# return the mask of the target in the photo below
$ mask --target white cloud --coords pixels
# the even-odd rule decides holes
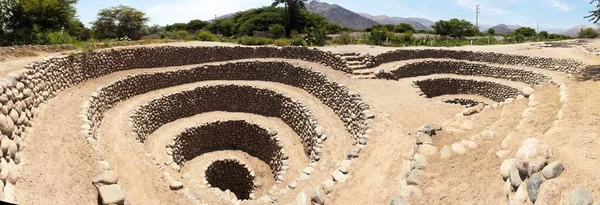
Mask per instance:
[[[190,20],[197,19],[207,20],[212,19],[216,16],[218,16],[254,8],[270,5],[271,1],[263,0],[233,0],[223,1],[195,0],[174,0],[167,3],[156,4],[144,10],[150,18],[150,24],[156,24],[163,25],[181,22],[186,22]]]
[[[567,5],[561,1],[559,0],[547,0],[552,6],[557,8],[565,12],[567,12],[571,10],[571,8]]]

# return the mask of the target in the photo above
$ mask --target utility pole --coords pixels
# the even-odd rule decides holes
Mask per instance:
[[[536,32],[539,32],[539,23],[537,23],[536,26]]]
[[[479,20],[480,9],[480,5],[478,5],[480,4],[476,5],[476,27],[479,28],[478,22]]]

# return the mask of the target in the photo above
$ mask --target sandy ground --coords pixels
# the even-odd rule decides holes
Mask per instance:
[[[463,155],[442,159],[438,156],[430,157],[430,162],[421,178],[422,197],[409,200],[414,204],[507,204],[501,189],[503,182],[499,173],[500,160],[496,155],[506,137],[510,135],[513,143],[506,146],[513,156],[523,138],[535,137],[550,145],[554,153],[553,160],[561,160],[567,168],[562,176],[570,181],[572,187],[583,187],[591,191],[595,199],[600,199],[599,151],[600,143],[596,139],[600,130],[600,92],[600,71],[592,70],[573,76],[532,68],[527,68],[549,75],[568,87],[567,102],[561,102],[558,86],[551,84],[536,89],[535,99],[541,102],[523,125],[519,125],[529,101],[522,98],[502,107],[487,109],[473,117],[456,119],[455,115],[463,110],[462,106],[439,103],[441,99],[449,96],[428,99],[418,95],[419,90],[411,86],[412,80],[456,75],[436,75],[402,79],[397,81],[353,79],[342,73],[317,64],[295,60],[284,60],[295,64],[325,73],[330,80],[344,84],[353,92],[360,94],[364,101],[372,107],[377,117],[373,121],[373,131],[366,147],[361,152],[360,157],[353,162],[349,180],[338,185],[328,197],[327,204],[389,204],[390,200],[400,196],[399,184],[403,174],[404,160],[410,156],[416,130],[422,125],[431,123],[442,124],[449,122],[470,123],[473,127],[459,132],[443,131],[433,139],[438,148],[470,138],[483,130],[492,130],[496,133],[494,138],[479,142],[479,147]],[[132,204],[191,204],[184,191],[177,193],[171,192],[161,174],[165,171],[184,179],[168,167],[159,167],[154,163],[164,161],[167,156],[161,148],[165,139],[174,135],[179,129],[217,118],[249,119],[277,129],[291,138],[286,141],[287,152],[298,153],[296,137],[282,121],[238,113],[207,113],[169,123],[150,136],[149,141],[143,144],[137,142],[131,133],[127,117],[138,105],[157,95],[191,88],[208,83],[225,83],[250,84],[271,88],[298,99],[316,113],[329,136],[338,136],[328,142],[327,160],[322,160],[317,173],[310,180],[299,183],[298,188],[279,198],[278,204],[293,203],[297,193],[303,191],[310,194],[316,185],[322,183],[340,162],[351,141],[341,122],[330,110],[303,90],[279,84],[264,82],[203,82],[164,89],[140,95],[119,104],[108,112],[99,131],[99,141],[104,157],[121,176],[120,181]],[[34,124],[26,139],[16,198],[21,204],[97,204],[97,193],[90,181],[98,169],[96,153],[79,134],[81,104],[96,89],[121,77],[137,73],[190,68],[191,66],[123,71],[88,81],[63,91],[38,109]],[[580,47],[566,48],[543,48],[530,44],[492,46],[471,46],[445,49],[458,49],[561,58],[572,58],[591,64],[600,64],[600,58]],[[246,159],[260,170],[264,164],[232,150],[196,159],[182,169],[192,176],[183,180],[188,188],[190,180],[202,178],[194,171],[203,166],[205,160],[215,157],[230,155]],[[368,46],[332,46],[319,49],[335,52],[357,52],[375,54],[397,49]],[[8,59],[0,64],[0,74],[6,74],[20,69],[31,61],[43,59],[43,55],[31,58]],[[307,163],[305,156],[300,155],[292,166],[286,177],[294,178]],[[224,203],[202,188],[190,188],[189,192],[199,194],[206,202]],[[460,78],[491,80],[518,88],[526,86],[520,83],[495,79],[461,76]],[[209,46],[230,44],[197,42],[168,44],[176,46]],[[564,105],[564,118],[556,121],[557,113]],[[394,62],[381,67],[392,68],[406,62]],[[588,45],[600,49],[600,41],[593,41]],[[152,153],[156,160],[147,157],[146,153]],[[271,183],[265,176],[265,185]]]

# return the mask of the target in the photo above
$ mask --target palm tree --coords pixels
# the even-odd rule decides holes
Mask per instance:
[[[595,23],[598,23],[600,20],[600,0],[591,0],[590,4],[594,4],[594,2],[598,2],[598,4],[596,6],[596,10],[590,11],[590,15],[585,17],[586,18],[588,18]]]
[[[291,34],[292,29],[297,28],[299,20],[301,10],[306,9],[306,4],[307,0],[274,0],[273,4],[272,2],[272,7],[275,7],[282,3],[284,3],[285,7],[284,11],[285,11],[284,15],[285,21],[285,31],[288,38]]]

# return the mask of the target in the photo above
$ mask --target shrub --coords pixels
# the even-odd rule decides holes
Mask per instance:
[[[334,43],[340,45],[346,45],[351,43],[350,33],[345,32],[341,34],[340,34],[336,37],[333,40]]]
[[[578,37],[581,38],[597,38],[599,35],[598,31],[597,31],[592,28],[584,28],[586,29],[581,29],[579,33],[578,32]]]
[[[201,31],[196,35],[196,39],[202,41],[219,41],[219,38],[214,34],[209,31]]]
[[[307,44],[307,42],[305,40],[301,38],[295,37],[296,38],[291,38],[290,40],[290,44],[293,46],[306,46]]]
[[[307,38],[307,43],[312,46],[324,46],[326,43],[326,30],[322,28],[316,27],[311,27],[308,32],[307,35],[306,40]]]
[[[253,37],[243,36],[245,37],[238,38],[237,41],[239,44],[246,45],[269,45],[273,43],[274,41],[273,39],[261,37]]]
[[[287,40],[283,39],[279,39],[275,40],[273,44],[276,46],[289,46],[290,44]]]
[[[285,27],[279,24],[274,24],[270,26],[269,25],[269,29],[268,27],[270,33],[277,38],[279,38],[283,36]]]
[[[388,35],[388,30],[384,28],[379,29],[379,28],[377,29],[372,29],[370,33],[370,43],[374,45],[382,45],[385,41]]]
[[[173,31],[168,33],[168,38],[173,39],[186,39],[191,34],[188,31],[184,30],[176,30],[178,31]]]
[[[47,43],[52,45],[55,44],[70,44],[75,42],[75,38],[70,36],[68,33],[64,32],[48,32],[50,33],[46,33],[47,41]]]

